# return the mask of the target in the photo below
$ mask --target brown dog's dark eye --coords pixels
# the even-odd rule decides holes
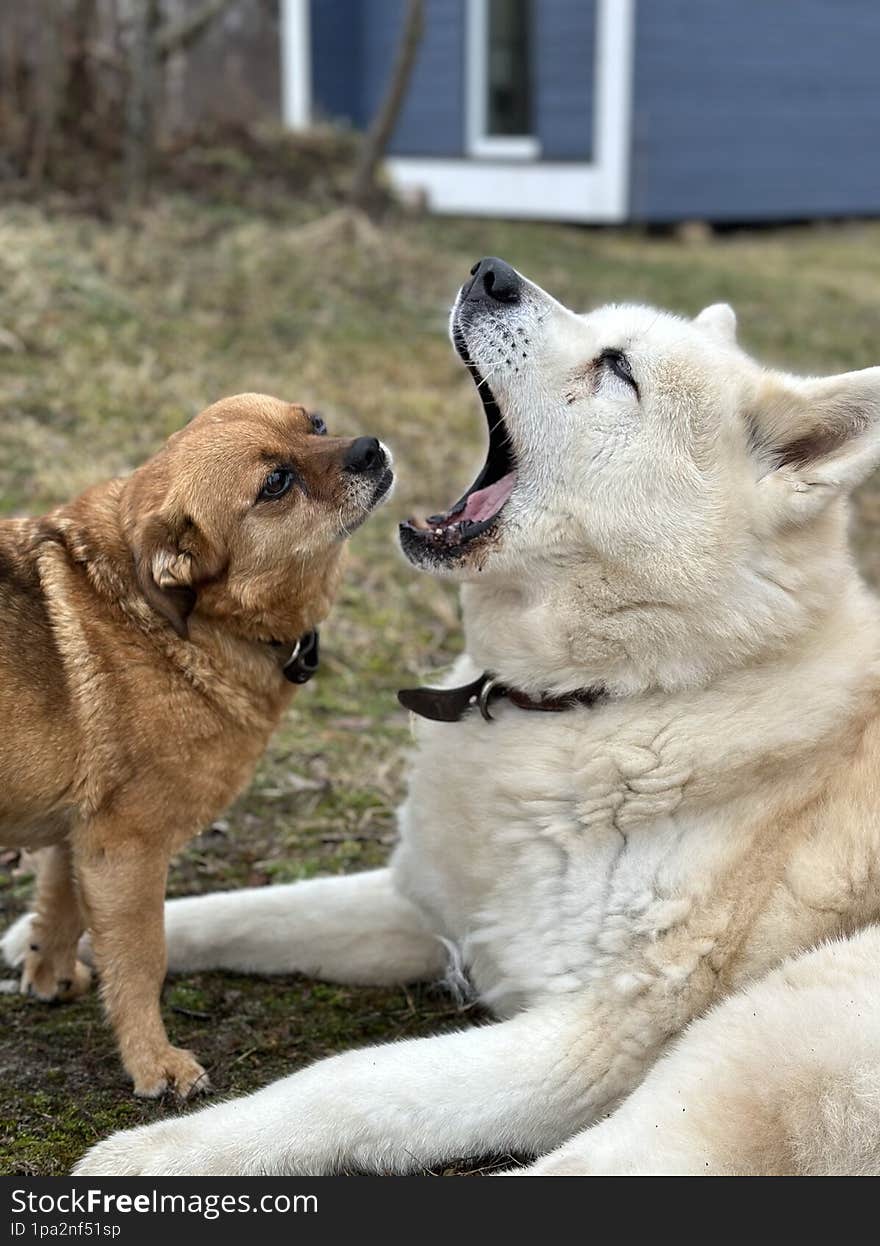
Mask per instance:
[[[259,495],[259,500],[273,500],[279,498],[288,492],[294,481],[294,473],[288,469],[278,468],[269,474],[264,482]]]
[[[315,434],[323,436],[327,434],[327,426],[322,416],[318,414],[311,414],[309,418],[311,422],[312,428]]]

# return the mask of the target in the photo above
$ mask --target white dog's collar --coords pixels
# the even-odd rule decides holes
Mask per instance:
[[[521,709],[531,711],[560,712],[582,706],[590,707],[606,696],[604,687],[598,685],[557,696],[533,697],[500,681],[492,674],[486,672],[468,685],[445,689],[425,687],[401,690],[397,693],[400,704],[408,710],[433,721],[444,722],[459,722],[473,707],[478,707],[486,722],[494,720],[489,708],[493,700],[505,698]]]

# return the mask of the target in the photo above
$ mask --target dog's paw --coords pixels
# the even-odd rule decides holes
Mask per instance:
[[[89,991],[92,979],[91,970],[80,961],[69,962],[67,957],[62,965],[39,951],[28,951],[25,958],[20,988],[21,993],[31,996],[43,1002],[68,1002]]]
[[[129,1065],[129,1072],[133,1078],[135,1095],[146,1098],[157,1098],[170,1088],[183,1100],[193,1094],[207,1092],[210,1088],[210,1082],[206,1072],[189,1051],[170,1046],[156,1058],[140,1060]]]
[[[198,1175],[204,1171],[188,1144],[188,1132],[186,1119],[179,1121],[169,1121],[117,1133],[91,1148],[73,1169],[73,1176],[121,1176]]]
[[[14,922],[5,933],[0,941],[0,951],[6,963],[14,968],[21,968],[28,953],[32,941],[31,932],[35,914],[31,913],[26,913]]]
[[[244,1148],[236,1143],[234,1121],[229,1121],[223,1114],[224,1105],[219,1105],[220,1117],[216,1108],[116,1133],[91,1148],[73,1169],[73,1176],[200,1176],[257,1175],[261,1172],[244,1161],[251,1156],[252,1147]]]

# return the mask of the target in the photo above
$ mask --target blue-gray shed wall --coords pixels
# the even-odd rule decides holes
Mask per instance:
[[[311,0],[313,101],[316,114],[364,128],[373,116],[385,88],[404,13],[404,0]],[[589,160],[592,148],[593,106],[592,84],[595,31],[595,0],[535,0],[533,103],[536,129],[544,160]],[[456,157],[466,153],[465,62],[466,0],[427,0],[425,32],[406,101],[390,147],[393,154]]]
[[[362,28],[362,6],[360,0],[312,0],[310,5],[313,111],[318,119],[344,120],[360,125],[363,110],[361,94]]]
[[[402,27],[404,0],[311,0],[313,110],[318,117],[346,121],[360,130],[368,125],[381,101]],[[464,143],[464,0],[426,0],[425,30],[409,91],[389,150],[395,153],[446,156],[462,154]]]
[[[877,68],[880,45],[880,2],[869,0],[637,0],[630,214],[636,219],[654,221],[694,218],[738,220],[876,213],[880,210],[880,76]]]
[[[534,105],[537,132],[543,159],[585,161],[591,160],[593,144],[594,93],[593,89],[596,17],[596,0],[537,0],[533,3],[535,60]]]
[[[427,0],[425,7],[425,30],[408,93],[390,147],[391,153],[433,156],[452,156],[461,154],[464,144],[465,15],[462,0]],[[379,105],[387,85],[388,76],[402,27],[405,6],[402,0],[363,0],[363,9],[368,12],[368,20],[364,20],[363,91],[364,111],[361,124],[368,124]]]

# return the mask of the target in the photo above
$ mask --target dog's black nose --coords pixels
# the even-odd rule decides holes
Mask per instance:
[[[376,471],[384,464],[385,457],[380,441],[374,437],[359,437],[353,442],[344,455],[343,464],[345,470],[357,474],[364,474]]]
[[[462,299],[469,301],[483,301],[510,304],[518,302],[521,296],[523,282],[517,271],[504,261],[496,257],[486,257],[479,261],[471,270],[471,281],[464,286],[462,292]]]

